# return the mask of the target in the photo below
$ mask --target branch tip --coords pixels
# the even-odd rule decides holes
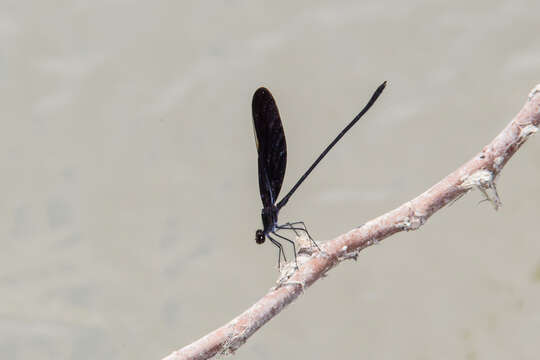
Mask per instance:
[[[538,93],[540,92],[540,84],[538,84],[531,90],[528,96],[528,101],[531,101],[534,96]]]

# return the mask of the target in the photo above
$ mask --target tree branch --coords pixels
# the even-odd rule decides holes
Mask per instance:
[[[230,354],[243,345],[250,336],[300,295],[308,287],[342,261],[357,257],[359,251],[384,239],[397,232],[415,230],[422,226],[430,216],[449,203],[456,200],[474,188],[479,189],[497,210],[501,204],[495,186],[495,180],[506,163],[528,138],[537,131],[540,121],[540,83],[530,93],[527,101],[521,110],[499,135],[470,160],[419,196],[391,211],[370,221],[358,228],[320,245],[321,251],[310,248],[308,242],[301,246],[298,255],[299,270],[295,271],[290,264],[283,268],[278,284],[252,306],[230,322],[189,345],[172,353],[162,360],[199,359],[208,359],[217,354]]]

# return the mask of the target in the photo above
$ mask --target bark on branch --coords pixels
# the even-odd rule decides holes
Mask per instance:
[[[422,194],[391,211],[368,222],[360,228],[354,229],[330,241],[320,244],[321,252],[313,250],[308,244],[299,250],[298,260],[299,268],[296,272],[290,267],[285,267],[276,287],[272,289],[256,303],[233,320],[196,341],[172,353],[162,360],[207,359],[219,354],[230,354],[243,345],[250,336],[294,300],[316,281],[343,260],[356,258],[359,251],[388,237],[397,232],[415,230],[422,226],[436,211],[475,188],[479,189],[493,205],[496,210],[501,205],[495,186],[495,180],[506,163],[528,138],[537,131],[540,121],[540,83],[531,91],[523,108],[498,136],[470,160]]]

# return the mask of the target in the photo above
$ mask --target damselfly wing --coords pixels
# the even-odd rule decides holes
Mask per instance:
[[[286,168],[287,153],[285,136],[278,109],[274,100],[270,92],[265,88],[259,88],[254,95],[252,105],[254,130],[258,154],[258,165],[259,187],[261,199],[264,207],[270,207],[275,204],[283,182]]]

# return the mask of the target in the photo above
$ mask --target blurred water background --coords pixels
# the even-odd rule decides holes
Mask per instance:
[[[230,320],[265,293],[277,277],[275,247],[255,245],[254,230],[261,226],[256,157],[251,120],[251,97],[257,86],[268,86],[278,101],[287,137],[289,155],[284,191],[288,190],[323,148],[360,109],[378,84],[387,79],[390,85],[374,108],[330,153],[280,214],[280,220],[304,220],[317,240],[325,241],[393,208],[420,193],[474,155],[499,132],[521,108],[530,89],[540,82],[539,1],[272,1],[224,1],[104,1],[2,2],[0,14],[0,225],[0,358],[5,359],[158,359]],[[537,359],[540,322],[540,242],[537,228],[540,197],[540,140],[533,137],[508,164],[497,184],[504,206],[496,213],[476,191],[435,215],[420,231],[399,234],[363,252],[357,261],[341,265],[252,337],[237,353],[236,359],[349,358],[378,359]]]

